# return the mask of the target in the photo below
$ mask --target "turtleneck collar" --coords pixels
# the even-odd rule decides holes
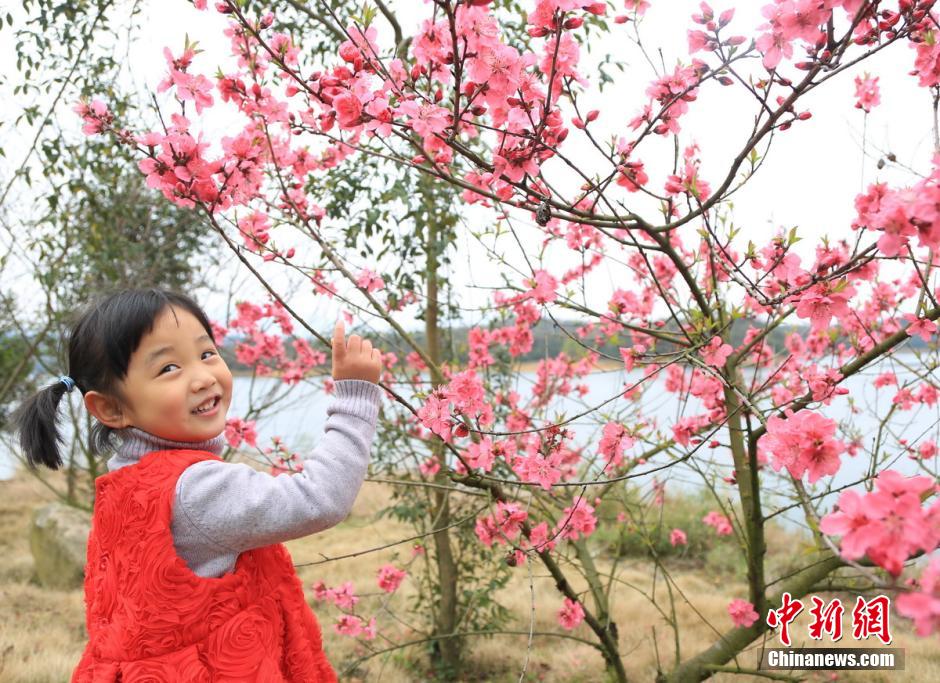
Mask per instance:
[[[220,456],[225,444],[224,432],[213,438],[207,440],[195,442],[188,442],[168,440],[134,427],[128,427],[122,429],[114,430],[113,435],[119,439],[120,443],[115,449],[115,454],[107,461],[109,471],[113,471],[122,467],[136,463],[149,452],[163,450],[181,449],[206,451]]]

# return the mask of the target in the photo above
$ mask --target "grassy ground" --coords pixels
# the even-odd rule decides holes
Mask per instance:
[[[22,475],[14,480],[0,482],[0,683],[58,683],[69,679],[86,642],[82,590],[51,591],[34,583],[27,533],[32,508],[53,499],[53,494],[32,478]],[[526,635],[507,635],[472,641],[467,658],[468,666],[463,681],[519,682],[524,665],[526,681],[604,681],[603,666],[599,653],[588,645],[552,637],[535,637],[529,650]],[[632,681],[653,681],[656,670],[656,648],[668,669],[675,648],[668,628],[653,606],[633,586],[648,591],[651,577],[646,564],[633,559],[617,565],[620,582],[612,589],[613,619],[618,623],[625,666]],[[381,485],[366,483],[348,520],[324,533],[286,543],[297,565],[385,544],[411,535],[409,527],[375,515],[388,502],[388,489]],[[726,574],[688,567],[675,573],[683,593],[694,603],[694,609],[678,598],[677,613],[683,628],[682,652],[685,657],[711,644],[715,635],[702,616],[722,631],[731,625],[725,608],[731,598],[746,595],[743,584]],[[534,566],[531,590],[526,567],[518,567],[511,582],[497,597],[516,617],[511,629],[528,631],[534,591],[536,631],[562,632],[554,617],[561,600],[542,567]],[[857,674],[809,674],[807,681],[883,681],[888,682],[940,680],[940,656],[935,639],[917,640],[900,620],[893,620],[896,647],[906,648],[907,667],[905,672],[868,672]],[[395,547],[351,558],[297,569],[306,587],[319,579],[331,586],[352,580],[365,604],[376,605],[376,569],[391,560]],[[370,659],[344,680],[403,682],[430,680],[423,651],[416,647]],[[307,594],[323,626],[326,653],[339,671],[365,652],[356,642],[332,630],[338,611],[333,607],[317,603]],[[380,635],[373,646],[418,639],[387,613],[377,611]],[[407,597],[412,584],[407,581],[389,603],[390,609],[408,622],[419,622],[419,615],[408,614]],[[718,681],[767,680],[724,674],[713,679]],[[756,652],[742,654],[741,666],[754,667]],[[591,640],[591,633],[583,623],[572,634]],[[788,552],[782,537],[775,542],[777,552]],[[611,559],[598,562],[599,571],[609,570]],[[798,622],[794,633],[805,634],[806,622]],[[410,542],[397,548],[407,556]],[[843,638],[842,645],[852,645],[851,638]],[[61,475],[52,472],[53,483]]]

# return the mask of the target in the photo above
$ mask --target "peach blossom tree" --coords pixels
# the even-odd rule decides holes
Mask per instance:
[[[363,321],[380,321],[396,338],[381,380],[392,406],[382,417],[386,439],[376,454],[407,488],[431,487],[474,515],[464,525],[479,548],[499,552],[513,572],[537,563],[554,578],[557,616],[561,632],[523,634],[590,641],[615,680],[626,680],[624,635],[613,620],[610,588],[617,576],[601,570],[591,538],[602,525],[629,525],[639,535],[684,545],[687,530],[663,528],[655,511],[668,504],[664,481],[679,470],[696,477],[715,503],[703,521],[716,535],[734,537],[746,573],[747,593],[733,599],[710,647],[694,654],[683,649],[676,602],[685,600],[665,559],[651,552],[651,599],[672,634],[672,658],[658,658],[660,680],[701,680],[718,671],[746,672],[735,657],[773,628],[781,596],[804,597],[850,567],[858,594],[873,589],[895,596],[894,609],[926,637],[940,626],[940,520],[934,439],[892,436],[891,415],[937,404],[936,246],[940,245],[940,155],[904,187],[874,181],[854,198],[854,220],[818,243],[808,262],[796,253],[797,231],[761,234],[734,226],[732,200],[773,158],[777,144],[813,122],[807,94],[852,78],[860,118],[880,104],[879,78],[910,79],[940,99],[940,48],[933,0],[775,0],[762,7],[763,23],[744,26],[731,7],[700,6],[691,17],[674,17],[688,54],[675,65],[639,62],[617,76],[586,66],[586,31],[643,49],[643,17],[666,3],[528,0],[521,31],[511,2],[432,0],[409,35],[384,1],[352,17],[321,1],[308,6],[342,35],[334,54],[307,53],[270,13],[234,0],[221,0],[213,9],[227,16],[234,66],[209,77],[193,44],[166,50],[167,74],[156,88],[173,96],[158,130],[136,130],[98,98],[76,105],[88,134],[108,134],[137,151],[145,181],[173,203],[199,211],[269,291],[283,331],[295,322],[329,346],[265,279],[264,268],[301,272],[316,292],[339,299]],[[437,263],[412,280],[388,277],[388,261],[415,239],[433,256],[453,251],[458,234],[495,259],[502,277],[469,333],[465,357],[445,361],[405,330],[408,319],[436,316],[442,304],[429,288]],[[343,228],[344,206],[326,207],[332,190],[369,163],[378,187],[395,172],[406,173],[430,193],[444,187],[465,221],[431,215],[413,236],[398,239],[363,265],[359,242],[386,238]],[[704,91],[743,94],[753,121],[722,163],[706,159],[684,127]],[[385,638],[370,615],[357,613],[355,587],[317,585],[313,594],[346,610],[336,629],[367,644],[366,658],[395,648],[475,634],[455,620],[437,621],[431,637],[402,642]],[[808,531],[805,549],[784,572],[772,573],[766,558],[768,524],[797,510]],[[531,388],[518,389],[516,359],[532,349],[534,325],[552,320],[577,350],[540,359]],[[861,414],[846,386],[853,377],[873,372],[890,405],[882,414]],[[599,111],[596,89],[612,80],[630,83],[643,100],[635,112]],[[621,365],[626,381],[608,396],[587,403],[587,377],[605,357]],[[198,127],[208,111],[221,106],[239,111],[244,122],[213,149]],[[886,49],[908,51],[909,73],[869,74],[865,63]],[[249,364],[277,357],[284,349],[260,335],[241,350]],[[283,379],[296,382],[324,358],[303,345]],[[388,564],[376,579],[383,593],[393,593],[411,572]],[[658,395],[673,395],[682,412],[664,421],[646,410]],[[440,534],[441,505],[414,506],[425,530]],[[625,503],[628,484],[649,487],[648,515]],[[595,275],[606,270],[617,274],[614,290],[597,305]],[[229,424],[233,444],[251,435],[251,423],[236,417]],[[837,479],[849,461],[865,463],[860,478]],[[574,422],[589,421],[597,430],[587,441],[576,438]],[[858,430],[864,423],[880,425],[877,439],[866,445]],[[834,420],[835,407],[848,401],[853,419]],[[262,315],[247,308],[239,325],[247,329]],[[432,610],[447,611],[444,581]],[[580,322],[568,330],[557,314],[577,315]],[[453,538],[427,549],[453,553]],[[607,519],[598,513],[603,504],[621,512]]]

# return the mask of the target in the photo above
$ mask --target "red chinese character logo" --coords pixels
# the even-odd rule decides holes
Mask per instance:
[[[876,636],[886,645],[890,644],[892,640],[889,628],[889,611],[890,601],[887,596],[880,595],[866,602],[861,596],[858,597],[852,614],[853,620],[853,637],[857,640],[867,639],[871,636]]]
[[[781,600],[781,608],[777,610],[769,610],[766,620],[767,625],[772,628],[781,627],[780,636],[781,642],[786,646],[791,646],[791,641],[789,631],[789,625],[803,609],[804,605],[800,600],[792,598],[789,592],[783,592]]]
[[[809,610],[813,620],[809,627],[809,635],[811,639],[821,640],[823,632],[828,633],[833,642],[839,641],[842,636],[842,619],[844,612],[840,599],[835,598],[827,605],[824,601],[813,595],[812,600],[814,606]]]

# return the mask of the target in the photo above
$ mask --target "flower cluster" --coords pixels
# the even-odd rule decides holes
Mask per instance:
[[[290,343],[296,355],[294,359],[288,359],[283,342],[284,336],[293,333],[293,322],[288,312],[277,300],[261,306],[248,302],[237,302],[236,307],[237,316],[230,323],[230,330],[240,330],[248,339],[235,345],[236,358],[239,362],[253,367],[255,373],[260,376],[265,376],[275,373],[279,374],[283,382],[289,385],[298,383],[310,374],[313,368],[324,365],[328,357],[321,351],[314,351],[304,338],[296,338]],[[260,324],[267,317],[280,327],[282,335],[262,331]]]
[[[417,412],[418,417],[422,425],[441,437],[447,443],[451,443],[454,435],[461,437],[466,436],[469,432],[464,424],[458,422],[453,418],[452,411],[477,419],[481,426],[492,425],[494,418],[492,406],[485,402],[485,390],[480,379],[474,370],[468,369],[453,376],[449,384],[434,390]]]
[[[786,419],[772,415],[767,422],[767,431],[758,441],[759,451],[765,459],[766,454],[770,454],[772,467],[779,472],[784,466],[792,476],[799,479],[807,472],[809,483],[815,483],[824,475],[834,475],[841,466],[840,455],[846,450],[846,445],[834,438],[837,426],[835,422],[813,411],[801,410],[795,413],[788,409]]]
[[[915,628],[919,636],[926,637],[940,629],[940,555],[935,555],[923,571],[919,579],[913,584],[914,590],[898,596],[895,602],[895,607],[899,613],[914,620]]]
[[[702,521],[707,525],[712,526],[719,536],[730,535],[733,533],[733,527],[728,517],[716,511],[710,511],[704,516]]]
[[[865,556],[895,576],[899,575],[905,562],[919,551],[931,553],[940,545],[940,499],[928,507],[924,507],[923,499],[937,492],[937,483],[927,476],[907,477],[893,470],[885,470],[875,479],[875,491],[863,494],[851,490],[843,492],[839,498],[837,508],[819,521],[822,533],[841,536],[840,549],[843,558],[853,561]]]
[[[407,575],[407,571],[396,568],[394,565],[388,564],[379,568],[378,573],[378,586],[384,591],[390,593],[394,593]]]
[[[940,213],[935,209],[940,202],[940,153],[933,157],[933,169],[929,176],[919,181],[909,188],[894,190],[880,182],[870,185],[865,193],[858,196],[855,201],[857,216],[852,225],[853,229],[865,228],[882,232],[877,247],[884,256],[894,257],[907,248],[912,237],[917,237],[920,246],[936,249],[940,246]]]
[[[225,431],[224,431],[226,440],[231,447],[238,448],[243,441],[252,447],[256,447],[257,434],[254,420],[244,420],[240,418],[230,418],[226,420]]]

